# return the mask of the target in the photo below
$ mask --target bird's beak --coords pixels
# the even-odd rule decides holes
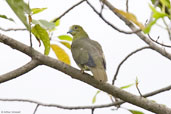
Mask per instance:
[[[74,31],[72,30],[70,30],[66,33],[69,34],[70,34]]]

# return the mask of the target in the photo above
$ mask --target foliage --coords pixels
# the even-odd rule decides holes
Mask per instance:
[[[41,12],[47,9],[48,8],[33,8],[31,9],[32,13],[32,14],[36,14]]]
[[[51,35],[56,29],[60,24],[60,20],[59,19],[55,22],[42,19],[38,20],[32,19],[33,17],[33,15],[38,14],[41,12],[42,12],[48,8],[34,8],[30,9],[29,4],[26,3],[22,0],[12,0],[6,0],[6,1],[10,7],[18,17],[25,26],[29,32],[31,32],[39,42],[42,41],[45,49],[44,50],[44,54],[47,55],[48,55],[50,51],[50,47],[53,50],[57,58],[61,61],[65,63],[70,65],[71,64],[69,55],[66,53],[65,49],[61,48],[58,44],[59,43],[66,47],[67,49],[71,49],[71,45],[72,37],[71,37],[68,35],[59,35],[57,44],[51,44]],[[152,16],[152,21],[151,21],[145,26],[140,22],[138,21],[136,16],[132,13],[123,11],[124,10],[115,9],[117,13],[118,13],[125,17],[125,18],[133,23],[139,27],[143,32],[148,34],[153,26],[154,25],[156,24],[159,19],[167,18],[171,19],[171,10],[170,1],[168,0],[160,0],[160,2],[157,7],[161,8],[160,9],[159,11],[155,6],[153,6],[155,4],[155,0],[151,0],[153,5],[149,5],[150,8],[153,13]],[[135,114],[144,114],[143,112],[135,110],[129,109],[127,109],[130,113]],[[102,91],[98,90],[93,97],[92,102],[93,105],[96,101],[97,95]],[[14,20],[5,15],[0,15],[0,18],[6,19],[14,22]],[[120,89],[125,89],[130,87],[134,85],[135,84],[130,84],[120,87]],[[136,81],[136,84],[138,84],[138,81]]]
[[[50,45],[50,32],[53,32],[58,25],[59,27],[60,22],[59,18],[56,22],[50,21],[50,22],[46,20],[41,19],[39,20],[32,19],[32,15],[38,14],[38,13],[42,12],[48,8],[34,8],[30,9],[29,4],[26,3],[22,0],[6,0],[6,1],[11,8],[18,17],[28,30],[29,31],[34,35],[39,43],[39,46],[41,46],[41,42],[39,41],[42,41],[45,49],[44,52],[45,55],[48,55],[50,51],[50,46],[55,53],[59,60],[60,60],[68,64],[70,64],[70,60],[68,54],[60,47],[56,44],[54,44]],[[72,39],[70,36],[66,35],[61,35],[57,38],[59,38],[59,40],[63,40],[58,42],[60,43],[69,49],[71,48],[70,43],[68,43],[73,40]],[[15,21],[11,18],[8,18],[8,17],[4,15],[0,15],[1,18],[7,19],[11,21]],[[31,24],[35,25],[31,28],[31,32],[30,30]],[[70,41],[68,42],[65,41]]]
[[[28,30],[29,28],[29,24],[28,23],[26,14],[30,14],[31,12],[31,11],[28,4],[27,4],[22,0],[6,0],[6,1],[11,8],[18,17],[26,27]]]
[[[71,37],[67,35],[61,35],[57,37],[61,40],[72,41],[72,37]]]
[[[152,15],[152,21],[150,22],[149,23],[144,30],[145,31],[143,32],[148,34],[150,31],[153,25],[157,23],[156,22],[160,19],[164,19],[162,18],[166,17],[170,19],[171,19],[171,8],[170,1],[168,0],[160,0],[157,7],[161,8],[160,9],[160,11],[156,10],[158,9],[156,8],[151,5],[149,5],[150,8],[153,14]],[[151,0],[153,5],[155,4],[155,0]]]
[[[134,83],[133,83],[131,84],[130,84],[120,87],[120,89],[126,89],[134,85]]]
[[[5,15],[0,15],[0,18],[6,19],[10,21],[14,21],[13,22],[15,21],[11,18],[9,18]]]
[[[129,109],[127,110],[133,114],[145,114],[143,112],[135,110]]]
[[[51,47],[52,49],[55,53],[58,59],[63,62],[70,65],[70,60],[68,54],[64,51],[65,50],[60,47],[60,46],[53,44],[51,44]]]
[[[43,28],[38,24],[37,24],[31,29],[33,30],[31,30],[33,34],[34,34],[36,38],[42,40],[45,48],[44,53],[46,55],[48,55],[50,51],[50,41],[49,36],[46,30]]]
[[[92,104],[93,104],[97,101],[96,100],[97,95],[102,91],[98,90],[94,96],[92,100]]]
[[[143,24],[139,22],[134,14],[127,12],[117,9],[115,9],[115,11],[123,16],[135,24],[142,30],[145,28]]]

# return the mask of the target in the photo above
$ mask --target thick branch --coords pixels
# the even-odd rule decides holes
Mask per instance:
[[[166,51],[166,50],[157,45],[148,38],[141,32],[135,32],[136,35],[140,37],[138,38],[140,38],[152,48],[150,49],[152,49],[158,52],[162,55],[171,60],[171,54],[167,52]],[[114,13],[123,21],[124,21],[127,26],[133,31],[139,30],[132,24],[132,23],[116,11],[116,8],[110,3],[106,0],[100,0]]]
[[[39,62],[36,60],[34,59],[32,60],[26,64],[17,69],[14,70],[5,74],[1,75],[0,76],[0,83],[5,82],[12,79],[16,78],[30,71],[39,65]]]
[[[117,97],[127,102],[143,108],[152,112],[160,114],[171,114],[171,109],[170,109],[163,105],[159,104],[156,103],[145,98],[140,97],[132,94],[121,89],[111,85],[111,84],[106,83],[102,83],[96,80],[91,76],[90,75],[85,73],[83,74],[78,70],[64,63],[50,57],[46,56],[31,48],[26,45],[8,37],[4,35],[0,34],[0,42],[4,43],[4,44],[8,45],[13,48],[18,50],[39,61],[43,64],[47,66],[51,67],[64,73],[69,75],[73,78],[79,80],[88,84],[92,86],[110,94],[113,96]]]

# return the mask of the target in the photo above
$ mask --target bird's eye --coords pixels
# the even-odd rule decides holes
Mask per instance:
[[[74,29],[78,29],[77,25],[76,27],[75,25]]]

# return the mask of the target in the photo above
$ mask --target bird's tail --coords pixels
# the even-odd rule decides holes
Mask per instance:
[[[92,72],[95,79],[101,82],[107,82],[108,78],[107,80],[107,75],[105,69],[103,68],[90,68],[91,72]]]

